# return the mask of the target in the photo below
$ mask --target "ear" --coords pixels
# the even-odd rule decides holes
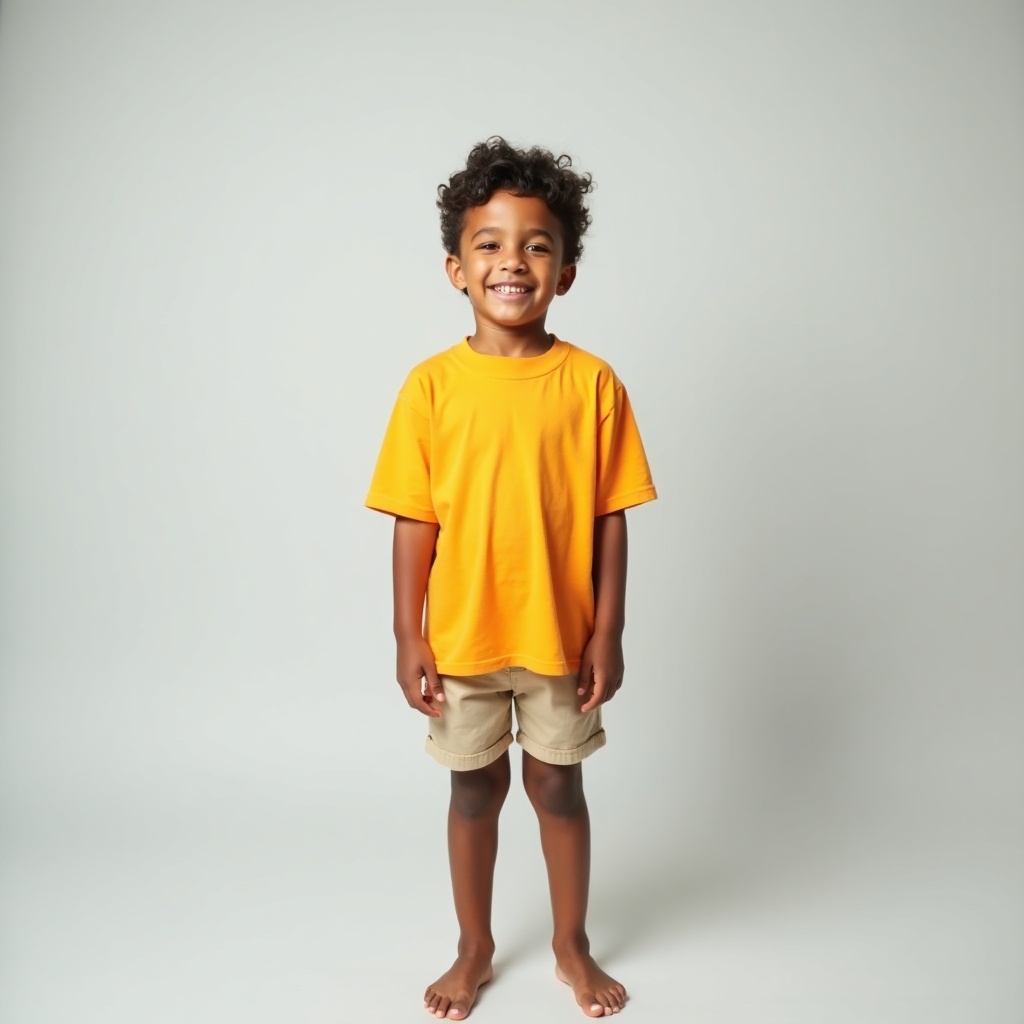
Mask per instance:
[[[468,290],[461,262],[458,256],[454,254],[447,254],[445,261],[445,270],[453,286],[464,293]]]
[[[564,267],[560,273],[556,289],[556,295],[563,295],[567,293],[575,279],[576,273],[576,264],[569,264]]]

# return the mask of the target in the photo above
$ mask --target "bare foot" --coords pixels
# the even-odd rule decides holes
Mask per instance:
[[[491,955],[484,953],[459,955],[450,969],[426,989],[424,997],[424,1008],[436,1017],[462,1020],[467,1017],[476,998],[479,987],[492,979]]]
[[[572,987],[577,1001],[585,1014],[591,1017],[599,1017],[618,1013],[626,1002],[626,991],[624,987],[601,969],[590,955],[581,951],[573,951],[558,955],[556,959],[556,978]]]

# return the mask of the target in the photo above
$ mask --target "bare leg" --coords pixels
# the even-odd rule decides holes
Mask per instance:
[[[592,958],[585,926],[589,888],[590,844],[589,816],[582,784],[582,768],[580,764],[565,766],[547,764],[523,752],[523,783],[539,820],[542,845],[548,872],[554,923],[553,945],[557,976],[573,988],[577,1002],[589,1017],[598,1017],[619,1012],[627,999],[624,987],[603,971]]]
[[[480,986],[491,979],[494,944],[491,928],[491,910],[494,869],[497,851],[499,814],[509,788],[510,774],[508,753],[483,769],[451,773],[452,790],[448,822],[449,857],[456,914],[460,928],[458,955],[452,967],[425,991],[424,1007],[438,1018],[464,1019],[468,1016]]]

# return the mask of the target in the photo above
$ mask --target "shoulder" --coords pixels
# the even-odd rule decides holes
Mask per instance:
[[[603,358],[571,342],[565,342],[568,346],[568,353],[566,362],[573,372],[581,376],[591,378],[601,383],[622,386],[611,365]]]
[[[459,345],[455,345],[439,351],[418,363],[409,371],[406,381],[434,379],[450,371],[455,362],[454,354]]]
[[[603,358],[572,343],[567,343],[569,347],[566,363],[578,387],[584,388],[596,396],[602,412],[608,409],[616,400],[616,395],[625,391],[623,385],[610,364]]]
[[[399,398],[418,404],[431,405],[436,395],[450,385],[459,370],[454,354],[457,345],[440,351],[416,364],[408,373],[400,389]]]

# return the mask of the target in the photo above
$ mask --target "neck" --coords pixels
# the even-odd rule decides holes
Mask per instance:
[[[476,331],[468,340],[471,348],[482,354],[517,358],[543,355],[553,345],[553,337],[545,330],[543,321],[521,328],[504,329],[491,325],[476,324]]]

